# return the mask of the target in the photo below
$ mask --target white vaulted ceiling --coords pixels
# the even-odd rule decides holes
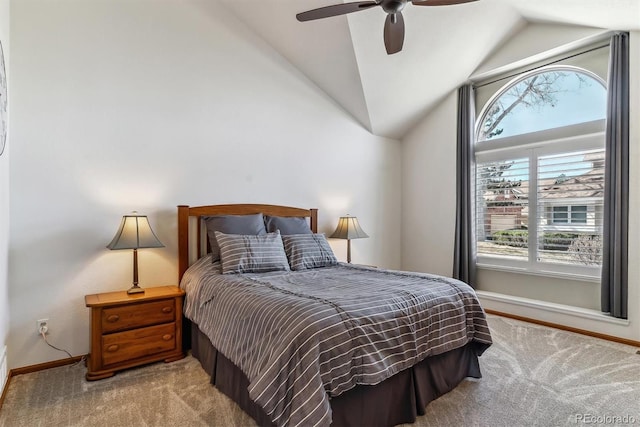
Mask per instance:
[[[373,134],[400,139],[441,99],[472,76],[505,60],[496,56],[497,48],[504,47],[514,57],[515,39],[522,38],[521,46],[526,55],[535,55],[528,47],[533,39],[543,46],[547,43],[568,43],[573,40],[562,40],[562,34],[578,39],[591,37],[606,30],[640,30],[640,0],[485,0],[453,6],[421,7],[408,4],[403,11],[406,30],[403,51],[387,56],[383,41],[383,26],[386,15],[380,6],[347,15],[300,23],[294,17],[299,12],[338,3],[340,0],[220,0],[248,26],[312,81]],[[560,40],[547,40],[555,34],[559,34]],[[562,26],[565,32],[555,31]],[[566,31],[567,25],[576,27]]]

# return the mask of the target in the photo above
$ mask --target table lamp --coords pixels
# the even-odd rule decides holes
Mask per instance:
[[[144,289],[138,286],[138,270],[137,249],[142,248],[155,248],[164,247],[152,230],[146,215],[139,215],[135,210],[132,214],[123,216],[121,224],[112,241],[107,247],[112,250],[133,249],[133,286],[126,292],[129,294],[144,293]]]
[[[347,215],[347,216],[340,217],[339,222],[336,229],[330,238],[347,239],[347,262],[351,264],[351,239],[366,238],[370,237],[361,229],[357,217],[352,217]]]

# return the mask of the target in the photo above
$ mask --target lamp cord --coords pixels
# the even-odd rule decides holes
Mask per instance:
[[[67,350],[59,348],[55,346],[48,342],[46,335],[44,331],[41,331],[40,333],[43,339],[48,346],[58,351],[60,351],[66,353],[70,359],[73,359],[73,357]],[[85,356],[82,356],[80,360],[76,361],[72,366],[74,366],[79,363],[85,360]]]

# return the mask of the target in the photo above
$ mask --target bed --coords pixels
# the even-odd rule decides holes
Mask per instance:
[[[492,343],[484,313],[473,290],[462,282],[434,275],[395,271],[338,263],[322,235],[317,234],[317,210],[272,205],[234,204],[191,207],[182,205],[178,207],[179,265],[180,284],[185,291],[186,341],[215,386],[234,401],[260,425],[389,426],[415,421],[429,402],[450,391],[467,377],[481,378],[478,358]],[[233,227],[212,232],[219,220],[238,219],[251,223],[246,233],[233,232]],[[261,220],[267,227],[253,236]]]

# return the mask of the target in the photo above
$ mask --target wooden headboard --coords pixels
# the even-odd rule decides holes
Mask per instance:
[[[203,217],[218,215],[247,215],[260,213],[271,216],[292,217],[300,217],[309,218],[311,231],[317,234],[317,209],[306,209],[284,206],[261,204],[227,204],[223,205],[198,206],[194,207],[183,205],[178,205],[178,234],[179,282],[190,264],[190,249],[197,247],[197,259],[202,256],[202,252],[206,250],[206,231],[203,226]],[[189,241],[194,236],[195,227],[196,245]],[[195,223],[194,229],[189,227]]]

